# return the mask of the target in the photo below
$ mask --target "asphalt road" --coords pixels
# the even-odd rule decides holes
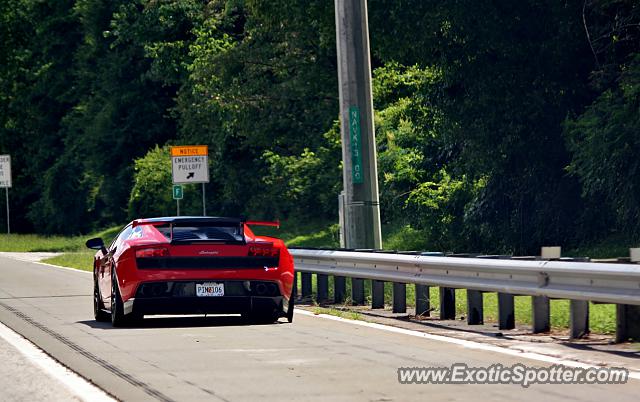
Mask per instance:
[[[507,367],[517,363],[540,367],[550,364],[465,347],[311,316],[297,315],[292,325],[284,322],[272,325],[243,325],[238,317],[206,317],[150,318],[139,328],[114,329],[106,324],[93,322],[91,302],[91,275],[84,272],[55,268],[39,264],[0,257],[0,321],[32,341],[62,363],[119,399],[126,400],[210,400],[214,401],[333,400],[403,401],[408,400],[527,400],[536,401],[563,400],[599,401],[612,399],[637,401],[640,394],[640,381],[632,380],[623,385],[536,385],[526,388],[516,385],[402,385],[398,383],[397,367],[449,366],[457,362],[478,367],[499,363]],[[4,360],[1,365],[15,364]]]

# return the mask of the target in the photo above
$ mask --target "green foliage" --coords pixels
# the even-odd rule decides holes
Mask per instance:
[[[460,251],[478,243],[475,239],[469,238],[470,234],[465,220],[467,207],[485,186],[486,182],[481,179],[475,182],[471,182],[464,175],[459,179],[453,179],[446,171],[442,170],[436,176],[438,181],[431,181],[422,183],[412,191],[407,201],[417,218],[415,224],[426,232],[430,248],[438,250],[455,250]]]
[[[257,235],[277,237],[281,239],[290,247],[318,247],[335,248],[339,247],[339,225],[320,221],[312,221],[293,218],[281,222],[281,228],[255,226],[251,228]]]
[[[617,221],[616,226],[636,235],[640,235],[637,223],[640,218],[640,152],[640,116],[638,112],[640,105],[640,53],[621,69],[620,79],[614,88],[608,89],[576,119],[567,121],[566,126],[569,142],[569,148],[573,153],[573,159],[567,170],[579,178],[582,184],[583,194],[586,198],[601,200],[608,205],[609,216]],[[602,204],[597,207],[601,210]]]
[[[120,0],[107,2],[102,0],[6,0],[0,4],[0,152],[13,154],[15,184],[11,196],[14,230],[74,234],[125,221],[129,217],[173,214],[166,144],[209,144],[211,182],[206,187],[209,214],[301,221],[334,221],[341,182],[337,68],[333,3],[325,0]],[[482,252],[535,253],[543,243],[576,248],[616,234],[625,242],[638,239],[640,185],[637,159],[638,149],[640,74],[640,4],[631,0],[577,2],[496,0],[488,4],[470,0],[369,0],[369,10],[375,116],[382,219],[388,227],[402,228],[392,246]],[[200,213],[199,188],[186,188],[182,213]]]
[[[429,243],[427,234],[420,230],[416,229],[410,225],[404,225],[390,224],[382,226],[383,244],[384,249],[389,250],[395,250],[428,251],[433,245]]]
[[[73,1],[65,0],[50,2],[10,0],[1,2],[0,9],[1,26],[0,31],[0,59],[0,146],[3,152],[12,154],[14,178],[14,188],[18,190],[12,194],[13,226],[19,228],[29,228],[36,222],[40,231],[51,230],[50,222],[35,219],[41,204],[35,205],[43,192],[44,180],[59,180],[61,167],[56,163],[65,146],[60,133],[61,119],[73,104],[74,90],[69,84],[74,78],[74,54],[79,42],[80,34],[73,11]],[[60,231],[68,233],[78,232],[78,227],[73,227],[76,216],[70,216]],[[83,171],[79,170],[71,180],[82,180]],[[57,202],[48,202],[46,209],[56,208]],[[43,174],[50,168],[58,170],[48,175]],[[75,201],[60,202],[66,207]],[[55,190],[48,189],[49,194]]]
[[[339,127],[336,123],[333,129],[325,134],[326,145],[320,146],[317,152],[313,152],[309,148],[305,148],[300,155],[282,156],[270,150],[264,151],[263,158],[267,165],[268,173],[263,176],[264,190],[261,197],[264,203],[272,203],[272,212],[277,216],[306,215],[306,211],[301,210],[301,206],[319,216],[324,217],[335,216],[335,207],[340,189],[339,180],[341,172],[339,166],[340,147],[339,136]]]
[[[129,216],[133,219],[141,217],[166,216],[173,215],[175,210],[175,203],[172,192],[172,182],[171,161],[169,147],[160,148],[157,146],[143,157],[135,160],[134,165],[134,184],[129,201]]]
[[[378,68],[374,72],[373,88],[378,110],[375,117],[378,147],[382,213],[384,221],[404,220],[407,213],[408,198],[412,191],[423,182],[430,179],[451,160],[450,152],[446,150],[445,142],[440,129],[441,118],[437,110],[427,101],[426,94],[437,85],[440,75],[432,68],[406,67],[390,62],[387,66]]]
[[[216,201],[209,207],[223,214],[245,214],[270,218],[287,214],[305,214],[317,217],[335,215],[335,210],[324,201],[338,194],[334,187],[340,176],[329,177],[337,172],[339,154],[333,140],[322,134],[328,132],[335,118],[337,103],[333,62],[335,56],[333,44],[324,36],[330,26],[331,5],[323,1],[274,2],[268,1],[226,2],[216,1],[211,4],[211,17],[194,30],[196,37],[190,47],[190,56],[194,59],[188,68],[189,76],[179,95],[177,109],[180,115],[180,141],[208,143],[212,154],[212,175],[215,179]]]
[[[156,146],[143,157],[134,160],[134,182],[129,201],[129,219],[144,218],[162,216],[172,216],[176,214],[177,202],[173,198],[173,187],[170,151],[169,146],[160,147]],[[201,215],[202,211],[201,184],[183,184],[183,198],[180,202],[180,215]]]

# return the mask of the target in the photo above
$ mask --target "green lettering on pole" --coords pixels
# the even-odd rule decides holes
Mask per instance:
[[[363,184],[363,174],[362,161],[361,140],[360,114],[357,106],[351,106],[349,109],[349,123],[352,163],[352,179],[354,184]]]
[[[173,198],[177,200],[183,199],[183,189],[182,185],[174,185],[173,188]]]

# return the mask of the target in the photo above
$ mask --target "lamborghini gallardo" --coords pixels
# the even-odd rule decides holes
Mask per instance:
[[[123,228],[111,244],[105,245],[101,238],[93,238],[86,242],[87,247],[96,250],[93,269],[93,304],[95,319],[99,321],[111,321],[113,326],[129,325],[149,315],[212,314],[240,314],[251,323],[273,323],[283,316],[292,322],[294,301],[293,292],[294,268],[293,259],[281,239],[255,235],[249,227],[253,225],[277,226],[277,222],[248,221],[243,218],[209,217],[162,217],[134,220]]]

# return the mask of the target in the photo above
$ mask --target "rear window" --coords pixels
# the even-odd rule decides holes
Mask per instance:
[[[199,226],[173,226],[173,228],[169,225],[162,225],[155,228],[167,239],[176,242],[187,242],[210,241],[239,242],[244,242],[244,234],[240,225],[226,226],[211,225]]]

